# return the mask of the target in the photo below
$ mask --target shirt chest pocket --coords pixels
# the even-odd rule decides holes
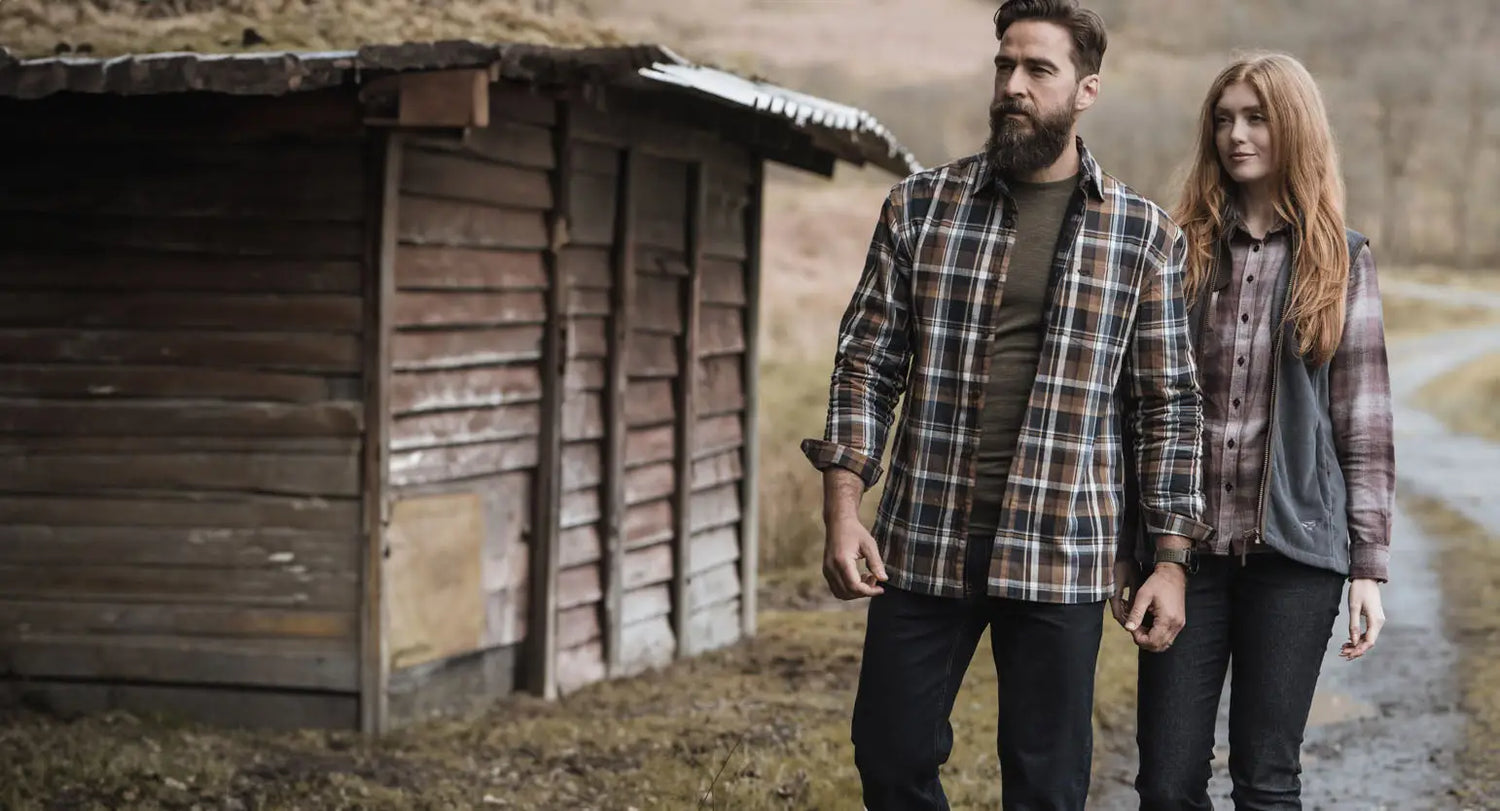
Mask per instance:
[[[1053,310],[1049,325],[1049,335],[1073,349],[1108,355],[1106,366],[1120,355],[1129,343],[1139,299],[1139,271],[1137,258],[1117,248],[1113,251],[1103,246],[1092,247],[1093,240],[1081,240],[1075,246],[1066,266],[1066,272],[1057,279],[1052,304]]]

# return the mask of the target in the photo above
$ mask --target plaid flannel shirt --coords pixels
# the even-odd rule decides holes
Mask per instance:
[[[1124,462],[1123,419],[1135,429],[1141,512],[1149,532],[1207,540],[1213,531],[1202,522],[1201,459],[1202,413],[1181,287],[1186,241],[1164,211],[1100,169],[1081,141],[1080,191],[1070,205],[1054,266],[1038,370],[1003,498],[986,592],[992,596],[1055,603],[1095,602],[1109,598],[1122,533]],[[900,424],[896,427],[890,472],[873,529],[893,587],[952,598],[966,594],[963,565],[989,359],[988,342],[1016,237],[1013,204],[1002,179],[982,154],[910,176],[893,187],[881,210],[861,277],[840,325],[825,436],[801,444],[815,468],[844,467],[872,487],[882,475],[880,462],[895,409],[904,394]]]

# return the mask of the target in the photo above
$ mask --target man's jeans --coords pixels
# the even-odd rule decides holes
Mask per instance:
[[[1208,793],[1217,711],[1227,668],[1233,664],[1229,727],[1229,766],[1236,810],[1300,809],[1300,749],[1321,664],[1338,614],[1344,576],[1300,564],[1274,553],[1255,553],[1242,566],[1239,558],[1204,557],[1199,572],[1188,581],[1185,627],[1169,650],[1139,654],[1138,742],[1141,768],[1136,781],[1141,810],[1212,809]]]
[[[939,778],[939,768],[948,758],[954,741],[949,719],[957,692],[985,628],[989,627],[999,686],[998,744],[1004,810],[1083,811],[1089,786],[1092,748],[1092,710],[1095,667],[1102,629],[1103,604],[1057,605],[982,597],[964,600],[920,595],[888,587],[871,601],[851,734],[867,811],[949,809]],[[972,583],[988,557],[983,546],[975,545],[968,578]]]

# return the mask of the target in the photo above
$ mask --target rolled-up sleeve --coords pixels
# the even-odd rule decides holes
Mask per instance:
[[[843,467],[859,475],[868,489],[881,478],[881,456],[895,409],[905,386],[910,340],[910,253],[902,237],[902,204],[899,187],[886,198],[871,241],[862,274],[841,321],[830,389],[824,438],[803,440],[800,448],[815,468]]]
[[[1395,466],[1390,382],[1381,303],[1373,256],[1368,245],[1362,247],[1351,268],[1344,330],[1340,345],[1329,365],[1330,415],[1337,456],[1346,483],[1351,568],[1350,577],[1387,581],[1395,478]]]
[[[1127,377],[1133,409],[1129,419],[1134,437],[1139,505],[1146,529],[1152,536],[1179,535],[1201,543],[1212,537],[1213,529],[1203,522],[1204,504],[1202,489],[1202,404],[1191,344],[1183,284],[1187,240],[1177,228],[1162,229],[1141,288],[1134,338],[1127,354]]]

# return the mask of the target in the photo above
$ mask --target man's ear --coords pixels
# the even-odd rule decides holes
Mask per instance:
[[[1080,113],[1087,110],[1093,106],[1097,100],[1099,91],[1100,79],[1099,74],[1093,74],[1083,79],[1075,96],[1075,111]]]

